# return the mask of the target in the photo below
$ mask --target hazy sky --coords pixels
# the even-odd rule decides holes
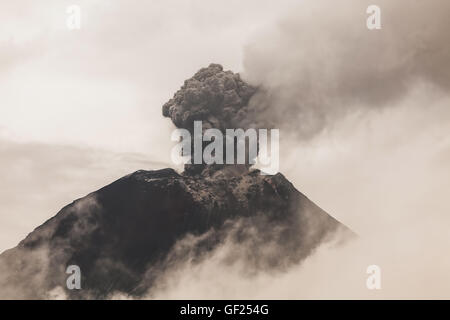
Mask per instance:
[[[434,277],[428,289],[444,292],[437,284],[448,276],[443,271],[450,261],[446,256],[449,247],[450,205],[448,199],[450,187],[450,124],[448,14],[450,1],[376,1],[382,9],[382,31],[367,31],[365,10],[370,1],[287,1],[159,0],[145,1],[33,1],[0,1],[0,176],[0,251],[11,247],[66,204],[134,170],[170,166],[170,135],[173,125],[161,115],[161,107],[184,82],[200,68],[214,62],[267,86],[279,108],[271,109],[270,115],[288,125],[281,132],[281,171],[305,194],[321,207],[370,241],[358,252],[376,247],[387,267],[402,259],[409,272],[404,275],[402,285],[428,271]],[[82,29],[70,32],[66,26],[66,7],[75,3],[82,8]],[[396,289],[391,294],[407,294],[408,288]],[[421,257],[434,263],[414,264]],[[266,291],[280,289],[278,281]],[[342,254],[350,262],[351,251]],[[315,261],[307,269],[315,270]],[[362,257],[356,264],[367,263]],[[199,284],[198,293],[206,288]],[[308,296],[320,295],[314,290]],[[293,279],[286,275],[285,283]]]

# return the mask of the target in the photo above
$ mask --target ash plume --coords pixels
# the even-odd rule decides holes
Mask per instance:
[[[192,132],[194,121],[199,120],[203,121],[203,129],[214,128],[221,130],[223,132],[228,128],[246,128],[251,127],[247,120],[250,112],[247,104],[257,89],[242,80],[239,74],[231,71],[224,71],[222,66],[218,64],[210,64],[208,67],[200,69],[193,77],[185,81],[183,86],[175,93],[174,97],[167,102],[163,107],[163,116],[171,118],[176,127],[186,129]]]

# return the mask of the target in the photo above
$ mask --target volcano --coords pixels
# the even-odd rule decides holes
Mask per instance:
[[[55,288],[63,289],[68,299],[106,299],[119,292],[136,298],[144,297],[167,269],[186,259],[199,262],[205,259],[226,241],[240,242],[245,249],[244,260],[255,271],[275,270],[282,271],[292,265],[299,263],[311,254],[320,244],[351,233],[349,229],[321,209],[300,192],[280,173],[273,175],[262,175],[260,171],[249,166],[227,165],[188,165],[182,174],[170,168],[153,171],[140,170],[124,177],[70,204],[32,232],[14,248],[0,254],[0,298],[19,299],[46,299]],[[238,125],[243,126],[250,124],[248,104],[256,89],[243,82],[239,76],[215,64],[201,70],[183,86],[163,108],[163,115],[172,117],[176,126],[190,129],[194,120],[202,120],[221,129]],[[69,265],[80,266],[82,286],[81,290],[69,290],[66,286],[66,270]],[[177,250],[186,238],[195,240]],[[245,123],[240,120],[245,116]]]

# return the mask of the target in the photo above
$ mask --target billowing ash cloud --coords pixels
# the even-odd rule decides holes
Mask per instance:
[[[290,129],[301,139],[308,139],[325,129],[330,128],[338,120],[349,113],[389,107],[413,90],[417,84],[425,84],[448,92],[450,88],[450,43],[448,39],[450,2],[445,0],[415,1],[406,0],[394,1],[379,0],[375,3],[381,8],[381,30],[367,30],[366,20],[369,15],[365,11],[372,1],[350,0],[343,4],[328,0],[302,1],[297,10],[292,10],[291,16],[280,21],[276,28],[262,32],[259,39],[255,39],[246,47],[243,78],[262,89],[250,102],[251,106],[257,109],[257,121],[267,126]]]
[[[185,81],[184,85],[175,94],[163,107],[163,116],[171,118],[174,124],[179,128],[183,128],[192,131],[194,121],[199,120],[203,121],[203,129],[214,128],[219,129],[223,131],[228,128],[243,128],[249,116],[248,102],[251,97],[255,93],[256,89],[241,80],[240,75],[231,71],[223,71],[223,67],[218,64],[210,64],[207,68],[203,68],[196,73],[193,77]]]

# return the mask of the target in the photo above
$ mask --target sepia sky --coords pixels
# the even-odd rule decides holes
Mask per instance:
[[[282,1],[274,7],[270,1],[247,1],[245,5],[238,1],[77,1],[20,1],[0,2],[0,71],[0,171],[5,178],[0,181],[0,250],[15,246],[26,234],[52,216],[66,204],[134,170],[155,168],[154,162],[167,163],[156,168],[170,166],[171,134],[173,127],[170,121],[162,117],[161,107],[183,83],[199,69],[213,62],[222,63],[226,69],[242,71],[243,48],[249,37],[259,28],[272,23],[289,8],[294,1]],[[66,25],[66,8],[73,4],[79,5],[82,11],[82,30],[70,31]],[[114,159],[123,157],[128,160],[121,162]]]
[[[412,288],[417,292],[422,289],[441,297],[449,290],[442,283],[450,283],[444,271],[450,264],[446,254],[450,245],[448,230],[450,223],[450,82],[449,1],[360,1],[257,1],[189,0],[115,1],[35,1],[0,1],[0,233],[0,251],[14,246],[36,227],[55,214],[65,205],[135,170],[170,167],[170,134],[174,127],[161,113],[161,107],[183,83],[199,69],[213,62],[244,75],[245,79],[268,88],[273,105],[264,116],[276,120],[281,130],[281,171],[297,188],[325,210],[357,232],[366,242],[353,250],[354,255],[373,247],[379,260],[391,267],[391,278],[409,269],[389,293],[389,297],[408,296],[408,280],[431,274],[432,282]],[[328,274],[334,270],[315,267],[323,261],[353,270],[348,263],[365,264],[366,258],[352,260],[352,252],[342,253],[346,263],[334,254],[331,258],[322,253],[305,268],[309,273],[285,275],[282,283],[309,281],[314,269]],[[74,3],[82,8],[82,30],[71,31],[66,28],[66,7]],[[382,11],[382,30],[369,31],[366,27],[367,4],[379,4]],[[265,279],[261,292],[281,290],[278,282]],[[325,280],[303,297],[320,297]],[[200,281],[192,295],[210,288]],[[339,297],[340,282],[335,284],[332,297]],[[160,296],[174,297],[178,289]],[[192,279],[184,279],[185,283],[192,284]]]

